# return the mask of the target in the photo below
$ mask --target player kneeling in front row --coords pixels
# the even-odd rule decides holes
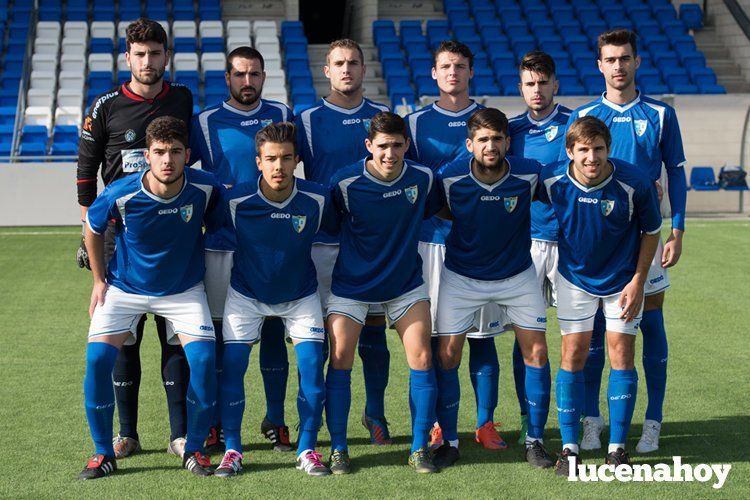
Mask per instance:
[[[547,356],[545,303],[538,285],[530,253],[530,206],[536,192],[541,165],[533,160],[505,156],[509,146],[507,117],[497,109],[488,108],[477,111],[469,120],[466,147],[474,156],[452,162],[438,172],[436,182],[445,208],[443,213],[452,216],[453,224],[446,240],[446,255],[440,286],[437,319],[439,350],[438,386],[439,390],[438,419],[446,442],[435,452],[435,464],[439,467],[452,465],[459,457],[457,428],[460,393],[458,370],[467,331],[473,327],[475,313],[488,304],[499,304],[512,323],[526,365],[525,386],[530,415],[526,443],[526,459],[534,467],[547,468],[554,464],[543,445],[543,430],[548,416],[550,396],[550,370]]]
[[[601,301],[606,321],[606,334],[611,367],[608,390],[610,421],[610,437],[606,464],[629,464],[625,443],[635,405],[638,378],[634,365],[635,338],[642,314],[645,280],[658,243],[661,219],[655,185],[636,166],[608,157],[611,141],[609,128],[597,118],[585,117],[577,120],[569,127],[566,137],[566,150],[570,161],[557,162],[545,167],[541,177],[540,199],[552,205],[560,227],[558,278],[558,318],[562,334],[561,365],[556,381],[556,395],[563,450],[556,468],[557,474],[567,476],[571,467],[581,463],[578,453],[579,420],[584,404],[584,367],[589,350],[596,311]]]
[[[96,479],[116,471],[112,439],[114,403],[112,372],[119,349],[125,344],[134,344],[138,320],[146,313],[158,314],[166,319],[171,334],[170,343],[182,343],[191,373],[187,397],[187,438],[182,466],[199,476],[211,475],[210,462],[203,449],[216,396],[214,332],[203,284],[204,260],[203,223],[211,231],[221,226],[220,188],[212,174],[184,168],[189,155],[187,126],[181,120],[171,117],[159,117],[147,127],[145,159],[151,168],[140,175],[133,175],[112,183],[94,201],[87,213],[86,240],[94,281],[89,312],[91,316],[84,391],[86,414],[96,450],[79,479]],[[115,219],[116,249],[105,274],[104,249],[104,232],[110,219]]]
[[[332,292],[327,304],[328,331],[331,335],[330,363],[326,383],[326,419],[331,437],[331,471],[342,475],[350,471],[347,443],[347,424],[351,401],[351,371],[358,339],[370,307],[375,304],[383,304],[390,324],[394,326],[403,342],[410,371],[410,393],[413,439],[409,463],[420,473],[436,472],[427,445],[428,433],[433,423],[437,389],[430,345],[431,325],[428,294],[422,278],[422,264],[417,249],[420,225],[424,216],[433,214],[437,205],[437,198],[432,187],[433,175],[429,168],[402,160],[409,145],[404,119],[392,113],[382,111],[372,118],[366,143],[370,156],[335,173],[331,181],[331,199],[341,222],[340,249],[333,271]]]
[[[324,326],[321,306],[317,290],[316,272],[311,257],[311,247],[318,230],[331,219],[325,188],[314,183],[295,179],[293,173],[298,162],[294,124],[284,122],[265,126],[255,137],[257,155],[256,160],[261,176],[257,183],[245,183],[232,188],[226,195],[225,209],[227,217],[237,235],[237,246],[223,320],[224,350],[221,399],[221,414],[227,451],[215,474],[224,477],[234,476],[240,472],[242,464],[241,426],[245,403],[244,378],[252,345],[260,340],[261,327],[266,318],[277,317],[282,319],[296,351],[299,379],[299,394],[297,400],[300,422],[297,456],[297,468],[316,476],[331,474],[315,449],[324,404],[323,355]]]

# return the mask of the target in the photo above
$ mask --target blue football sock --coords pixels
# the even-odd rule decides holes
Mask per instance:
[[[492,422],[494,418],[494,411],[497,406],[498,398],[499,374],[499,363],[494,338],[477,339],[469,337],[470,355],[469,370],[477,405],[477,418],[476,427],[478,428],[488,422]]]
[[[429,431],[432,427],[435,420],[435,408],[437,396],[437,383],[434,368],[426,370],[418,370],[410,369],[410,396],[413,401],[415,412],[412,431],[413,431],[411,452],[427,447]]]
[[[389,378],[390,354],[387,345],[385,326],[369,326],[365,325],[362,329],[359,340],[358,351],[362,364],[366,397],[365,413],[369,416],[380,418],[385,416],[384,400]]]
[[[436,401],[436,408],[437,420],[441,427],[444,439],[449,440],[458,440],[458,435],[457,431],[460,395],[460,388],[458,366],[453,368],[445,369],[438,367],[435,368],[435,372],[438,390]]]
[[[295,348],[299,378],[299,390],[297,400],[297,405],[300,422],[297,454],[309,449],[315,449],[317,443],[318,431],[321,423],[326,391],[323,373],[323,343],[314,341],[304,341],[297,344]]]
[[[526,399],[525,386],[526,382],[525,363],[517,339],[514,343],[513,353],[512,356],[513,372],[515,387],[517,398],[521,415],[528,415],[528,405]]]
[[[665,396],[667,377],[667,370],[668,348],[666,333],[664,326],[663,309],[644,311],[640,326],[643,336],[643,363],[647,389],[648,402],[645,418],[661,422],[663,417],[663,404]]]
[[[608,388],[608,404],[610,419],[610,443],[625,443],[632,418],[636,401],[638,376],[635,369],[627,370],[616,370],[612,369],[610,372]]]
[[[190,369],[190,378],[187,396],[187,422],[188,426],[185,453],[189,454],[198,451],[204,452],[204,442],[209,430],[216,399],[215,345],[213,341],[201,341],[192,341],[185,345],[184,349]]]
[[[161,347],[161,358],[162,380],[164,384],[170,423],[170,441],[186,435],[187,427],[186,404],[185,399],[189,382],[189,369],[182,345],[170,345],[167,340],[167,327],[164,317],[156,315],[154,319]],[[138,392],[136,389],[135,394],[137,404],[137,396]]]
[[[583,371],[571,372],[561,368],[557,373],[556,382],[556,400],[558,408],[558,419],[563,445],[568,444],[578,444],[579,422],[584,403],[584,392],[585,388]]]
[[[284,405],[286,397],[286,392],[289,367],[284,325],[280,318],[270,318],[265,321],[261,331],[261,340],[259,354],[259,363],[264,386],[266,402],[266,413],[265,418],[278,427],[285,425],[285,418]]]
[[[85,409],[92,439],[95,445],[96,453],[114,457],[113,440],[114,395],[112,381],[112,373],[119,350],[111,345],[101,342],[91,342],[87,344],[86,369],[83,384]]]
[[[220,403],[224,436],[227,451],[231,449],[242,453],[241,434],[241,427],[245,406],[244,377],[248,366],[251,346],[244,343],[226,343],[223,350],[223,366],[220,384],[222,386]]]
[[[547,421],[549,410],[551,387],[550,365],[548,361],[545,366],[541,368],[530,366],[525,366],[525,384],[529,415],[527,436],[532,439],[543,439],[544,428]]]
[[[347,425],[351,402],[351,369],[346,370],[342,369],[335,369],[329,364],[325,385],[326,385],[325,407],[326,415],[326,421],[331,439],[331,447],[332,451],[339,450],[347,450]]]
[[[585,398],[583,412],[583,416],[600,417],[599,400],[601,388],[601,384],[605,362],[605,350],[604,346],[606,333],[606,322],[602,307],[597,310],[594,322],[594,326],[587,359],[584,369],[585,385]]]
[[[216,397],[217,401],[221,401],[222,397],[222,391],[221,376],[223,368],[223,355],[224,351],[223,332],[223,320],[213,320],[212,322],[214,327],[215,335],[215,343],[216,351],[215,355],[217,388]],[[221,405],[217,404],[212,415],[211,423],[211,427],[219,427],[221,424]]]

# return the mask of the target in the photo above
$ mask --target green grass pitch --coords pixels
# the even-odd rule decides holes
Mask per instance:
[[[472,440],[474,401],[466,365],[461,369],[463,395],[460,418],[462,460],[455,467],[436,475],[418,476],[406,466],[408,440],[407,369],[396,333],[389,335],[392,363],[386,406],[396,444],[388,447],[372,447],[359,420],[364,403],[360,362],[355,362],[351,416],[349,425],[354,471],[350,476],[309,478],[293,468],[293,454],[272,453],[258,432],[264,406],[256,351],[252,352],[246,383],[248,401],[244,424],[245,472],[235,479],[197,478],[180,469],[179,460],[165,452],[169,433],[164,393],[159,374],[159,348],[151,321],[142,348],[143,371],[139,429],[144,452],[120,461],[117,475],[90,483],[75,480],[92,449],[84,415],[82,397],[90,274],[75,267],[74,252],[80,238],[73,228],[0,228],[0,430],[0,498],[117,497],[265,498],[292,497],[526,498],[593,497],[689,497],[750,498],[750,470],[747,447],[750,443],[748,323],[750,223],[746,221],[714,221],[689,219],[683,258],[671,273],[672,289],[668,292],[665,311],[670,343],[669,381],[660,451],[648,456],[632,455],[636,462],[658,463],[680,454],[687,463],[731,463],[733,467],[722,491],[713,490],[709,483],[570,483],[548,471],[533,470],[524,462],[518,446],[498,452],[480,449]],[[507,334],[497,340],[501,366],[501,387],[496,420],[502,422],[501,434],[512,444],[518,438],[519,422],[510,366],[512,339]],[[641,379],[637,407],[627,446],[633,451],[641,429],[645,407],[645,383],[639,361]],[[559,363],[559,333],[552,309],[548,335],[553,376]],[[560,444],[553,399],[545,440],[550,450],[557,451]],[[289,377],[287,419],[294,440],[296,376]],[[584,462],[602,462],[602,453],[584,452]],[[327,456],[327,430],[321,432],[320,450]]]

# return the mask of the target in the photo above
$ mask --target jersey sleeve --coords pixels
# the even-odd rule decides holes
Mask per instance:
[[[86,222],[92,232],[96,234],[103,234],[107,227],[109,220],[120,217],[114,209],[114,201],[111,195],[112,191],[110,188],[106,188],[94,201],[89,207],[86,216]]]
[[[548,194],[545,182],[547,178],[551,177],[553,169],[551,164],[542,167],[540,171],[536,188],[536,192],[534,194],[534,199],[543,203],[548,204],[552,204]]]
[[[566,148],[566,142],[567,142],[565,137],[569,128],[572,124],[578,117],[578,111],[572,111],[567,122],[562,131],[563,137],[561,144],[560,153],[557,159],[563,161],[568,159]]]
[[[659,232],[661,228],[661,221],[662,221],[656,186],[652,183],[641,183],[634,193],[634,202],[638,219],[642,232],[649,234],[654,234]]]
[[[194,115],[191,120],[190,128],[189,145],[191,152],[190,151],[189,167],[200,161],[202,166],[204,165],[204,158],[206,158],[205,151],[205,140],[202,129],[199,122],[199,115]]]
[[[226,188],[217,181],[213,184],[213,188],[208,202],[204,220],[207,232],[213,233],[227,225],[227,212],[225,209],[225,203],[224,199],[226,195]]]
[[[407,116],[405,120],[406,121],[407,131],[410,142],[409,147],[405,155],[405,158],[414,161],[418,162],[416,144],[416,139],[413,134],[413,132],[409,124],[410,121]]]
[[[686,161],[683,146],[679,125],[674,109],[668,106],[665,118],[661,144],[662,157],[668,178],[668,193],[672,214],[672,229],[684,230],[684,222],[686,209],[687,187],[686,175],[684,167]]]
[[[336,212],[336,210],[332,201],[331,192],[327,192],[325,196],[324,205],[321,215],[321,221],[319,230],[328,234],[336,234],[339,232],[340,220]]]
[[[328,198],[331,203],[332,222],[337,228],[340,224],[347,212],[346,205],[344,202],[343,196],[338,184],[338,177],[335,176],[331,181],[328,192]]]
[[[311,178],[312,154],[307,139],[307,134],[301,115],[299,115],[294,117],[294,121],[296,128],[297,147],[300,159],[304,163],[305,178]]]
[[[90,108],[85,118],[82,126],[78,149],[77,180],[78,203],[82,206],[91,206],[97,194],[97,175],[100,165],[105,161],[105,153],[108,136],[106,116],[106,105],[98,99]]]

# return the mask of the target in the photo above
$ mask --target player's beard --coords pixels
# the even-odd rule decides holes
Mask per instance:
[[[184,176],[184,170],[180,172],[180,174],[172,179],[167,177],[157,176],[152,169],[152,173],[155,179],[160,183],[164,185],[171,185],[182,180]]]
[[[255,87],[250,86],[248,87],[244,87],[239,90],[239,92],[235,92],[230,89],[230,93],[233,99],[239,103],[246,106],[250,106],[256,103],[260,97],[262,92],[262,88],[259,90],[255,89]],[[242,90],[251,90],[255,93],[246,97],[242,95]]]
[[[475,156],[474,163],[478,170],[482,175],[487,177],[496,175],[504,170],[505,162],[505,156],[497,153],[497,159],[493,162],[486,162],[483,158],[477,159]]]
[[[131,72],[131,77],[139,83],[145,85],[152,85],[160,81],[163,77],[165,72],[165,68],[158,69],[156,68],[150,68],[155,71],[149,76],[142,77],[138,76],[135,72]]]
[[[337,92],[343,95],[348,96],[356,95],[358,93],[362,90],[362,84],[360,81],[359,85],[350,87],[350,88],[335,89]]]

